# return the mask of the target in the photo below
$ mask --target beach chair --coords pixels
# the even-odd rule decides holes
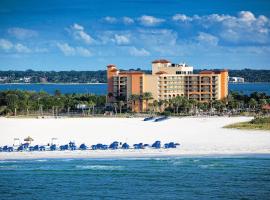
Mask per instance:
[[[134,146],[134,149],[143,149],[144,147],[143,143],[140,143],[132,145]]]
[[[45,146],[40,146],[39,149],[39,151],[45,151]]]
[[[4,151],[3,150],[2,146],[1,148],[0,146],[0,152]]]
[[[8,146],[6,145],[4,146],[3,146],[2,150],[3,152],[7,152],[8,148]]]
[[[96,145],[92,145],[91,148],[93,150],[97,150],[97,146]]]
[[[174,142],[171,142],[168,144],[169,148],[176,148],[176,144],[175,146]]]
[[[158,118],[153,121],[158,122],[163,121],[168,119],[168,117],[167,116],[163,116],[163,117]]]
[[[24,145],[20,145],[17,150],[18,151],[24,151],[25,150]]]
[[[50,147],[51,152],[52,151],[55,151],[56,149],[56,145],[54,144],[53,143]]]
[[[100,150],[103,150],[103,144],[99,143],[97,145],[96,143],[96,148]]]
[[[13,152],[14,150],[14,148],[12,147],[8,147],[7,150],[7,152]]]
[[[153,115],[152,117],[148,117],[144,118],[143,122],[144,121],[149,121],[154,119]]]
[[[161,148],[161,142],[159,141],[155,141],[152,145],[152,147],[157,149]]]
[[[34,151],[34,147],[32,146],[30,146],[29,149],[29,151]]]
[[[111,143],[109,147],[111,149],[118,149],[118,147],[119,143],[116,141],[112,143]]]
[[[124,149],[129,149],[129,145],[126,143],[124,143],[121,148]]]
[[[107,150],[108,149],[108,145],[102,145],[102,150]]]
[[[68,150],[69,146],[70,145],[61,145],[60,148],[61,151]]]
[[[74,142],[70,142],[69,145],[69,149],[72,150],[76,150],[76,146]]]
[[[39,151],[39,145],[35,145],[33,148],[33,151]]]
[[[87,147],[84,143],[80,145],[79,149],[82,150],[87,150]]]

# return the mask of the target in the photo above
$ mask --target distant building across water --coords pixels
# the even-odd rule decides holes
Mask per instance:
[[[240,77],[229,77],[229,82],[232,83],[244,83],[244,78]]]

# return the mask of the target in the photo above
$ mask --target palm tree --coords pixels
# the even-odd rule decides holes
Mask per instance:
[[[149,100],[152,100],[153,98],[152,93],[150,92],[144,92],[142,96],[142,99],[146,101],[146,111],[148,111],[148,106]]]
[[[198,101],[194,99],[189,99],[188,101],[191,107],[193,112],[194,112],[195,109],[195,113],[197,111],[197,107]]]
[[[153,102],[154,112],[157,112],[156,109],[158,106],[159,105],[157,100],[154,100]]]
[[[248,103],[249,107],[249,109],[252,108],[253,110],[254,111],[257,105],[257,101],[253,98],[251,98]]]
[[[137,103],[140,99],[140,95],[135,94],[131,94],[133,95],[130,95],[129,100],[131,102],[132,106],[132,111],[134,112],[135,107],[136,105],[136,101]]]
[[[87,104],[89,111],[88,109],[88,114],[90,114],[90,109],[92,109],[92,116],[94,113],[94,109],[95,105],[96,105],[94,101],[90,100]]]
[[[120,100],[122,101],[119,101],[119,109],[121,115],[122,113],[122,108],[125,104],[124,101]]]
[[[115,113],[117,116],[117,111],[118,105],[115,101],[115,103],[113,103],[114,111],[115,109]]]

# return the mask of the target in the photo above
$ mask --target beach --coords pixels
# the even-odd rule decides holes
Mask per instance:
[[[270,131],[226,129],[222,126],[238,122],[248,121],[252,119],[251,117],[184,117],[182,118],[170,118],[162,122],[146,121],[141,118],[47,118],[43,119],[25,118],[0,118],[0,146],[7,145],[13,145],[15,138],[19,138],[22,143],[27,136],[31,136],[34,140],[32,144],[46,145],[51,142],[51,138],[56,138],[55,143],[59,145],[66,144],[72,140],[79,146],[82,142],[89,146],[99,143],[108,144],[112,143],[113,141],[126,142],[131,145],[141,142],[151,144],[158,140],[163,143],[174,142],[180,143],[180,147],[173,149],[149,149],[137,150],[133,149],[125,150],[102,150],[70,151],[22,152],[0,152],[0,160],[11,159],[69,158],[98,158],[131,157],[157,157],[170,156],[193,155],[229,155],[252,154],[270,154]]]

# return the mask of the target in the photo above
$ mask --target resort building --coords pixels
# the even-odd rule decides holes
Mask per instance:
[[[178,96],[182,96],[202,102],[207,102],[217,100],[221,100],[227,97],[228,93],[228,70],[210,71],[203,71],[198,74],[193,74],[193,67],[184,63],[180,64],[174,64],[167,60],[156,60],[152,62],[152,74],[147,74],[137,71],[119,71],[115,65],[108,65],[107,68],[108,90],[108,102],[112,102],[120,100],[127,101],[130,99],[131,95],[141,95],[146,92],[150,92],[154,100],[168,100]],[[144,102],[139,108],[134,108],[134,110],[145,110]]]

